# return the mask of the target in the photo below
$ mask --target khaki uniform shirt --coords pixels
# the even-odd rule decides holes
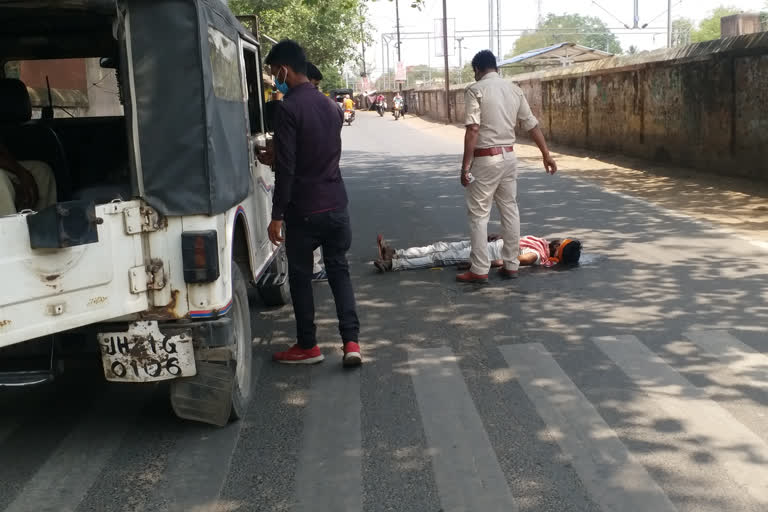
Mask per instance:
[[[510,81],[502,79],[496,72],[490,72],[473,84],[467,87],[465,94],[465,106],[466,112],[465,125],[479,124],[478,138],[476,148],[484,148],[506,146],[512,146],[515,142],[515,129],[518,119],[524,131],[529,131],[538,125],[538,121],[533,114],[521,88]]]

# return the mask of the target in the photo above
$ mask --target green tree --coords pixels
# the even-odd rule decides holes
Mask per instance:
[[[684,46],[690,44],[693,31],[694,31],[694,22],[688,18],[678,18],[673,21],[672,26],[672,46],[675,47]]]
[[[720,18],[742,12],[737,7],[729,6],[721,6],[714,9],[711,15],[700,22],[697,30],[691,31],[691,42],[701,42],[719,39],[721,35],[721,31]]]
[[[323,76],[323,80],[320,85],[323,91],[328,91],[345,87],[345,81],[339,66],[332,64],[326,64],[324,65],[320,64],[319,68]]]
[[[520,36],[515,43],[514,50],[503,57],[509,58],[531,50],[545,47],[562,42],[572,42],[617,54],[622,53],[621,46],[616,36],[610,31],[605,23],[597,17],[585,16],[577,14],[570,14],[556,15],[550,12],[536,30],[527,32]]]
[[[329,71],[329,76],[341,76],[340,69],[333,73],[332,66],[339,68],[345,63],[359,60],[360,43],[364,41],[368,44],[372,43],[372,27],[365,20],[365,6],[363,0],[230,0],[230,8],[237,14],[245,15],[252,14],[258,15],[261,33],[277,40],[288,38],[298,41],[305,49],[308,59],[318,66],[324,74]]]

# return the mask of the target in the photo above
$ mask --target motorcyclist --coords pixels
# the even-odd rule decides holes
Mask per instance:
[[[393,115],[396,119],[402,114],[403,102],[403,98],[398,91],[393,98]],[[395,112],[397,109],[398,113],[396,115]]]
[[[386,99],[384,95],[379,93],[375,100],[375,102],[376,110],[379,111],[385,109],[386,109]]]
[[[344,108],[346,110],[354,111],[355,107],[354,106],[354,101],[350,98],[349,94],[345,94],[343,102]]]
[[[393,100],[393,106],[402,110],[403,104],[403,97],[399,94],[401,93],[397,92],[394,97]]]

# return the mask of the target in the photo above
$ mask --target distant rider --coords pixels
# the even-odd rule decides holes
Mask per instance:
[[[397,108],[401,110],[402,112],[403,104],[403,97],[399,94],[401,93],[397,92],[394,97],[393,100],[393,108]]]
[[[349,94],[345,94],[343,102],[344,108],[346,110],[354,111],[355,106],[354,105],[354,101],[350,98]]]

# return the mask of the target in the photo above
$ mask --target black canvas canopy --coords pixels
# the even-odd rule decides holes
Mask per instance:
[[[167,215],[214,214],[229,209],[248,195],[250,183],[246,112],[239,68],[240,51],[237,40],[241,37],[254,44],[256,40],[238,21],[221,0],[124,0],[121,21],[121,33],[125,40],[123,61],[131,72],[133,92],[126,101],[126,114],[134,141],[135,189],[155,208]]]
[[[217,214],[234,206],[249,194],[250,176],[247,135],[248,122],[239,61],[241,57],[240,39],[258,46],[257,38],[242,26],[222,0],[0,0],[0,44],[5,58],[119,57],[118,74],[122,87],[128,138],[132,144],[133,192],[165,215]]]

